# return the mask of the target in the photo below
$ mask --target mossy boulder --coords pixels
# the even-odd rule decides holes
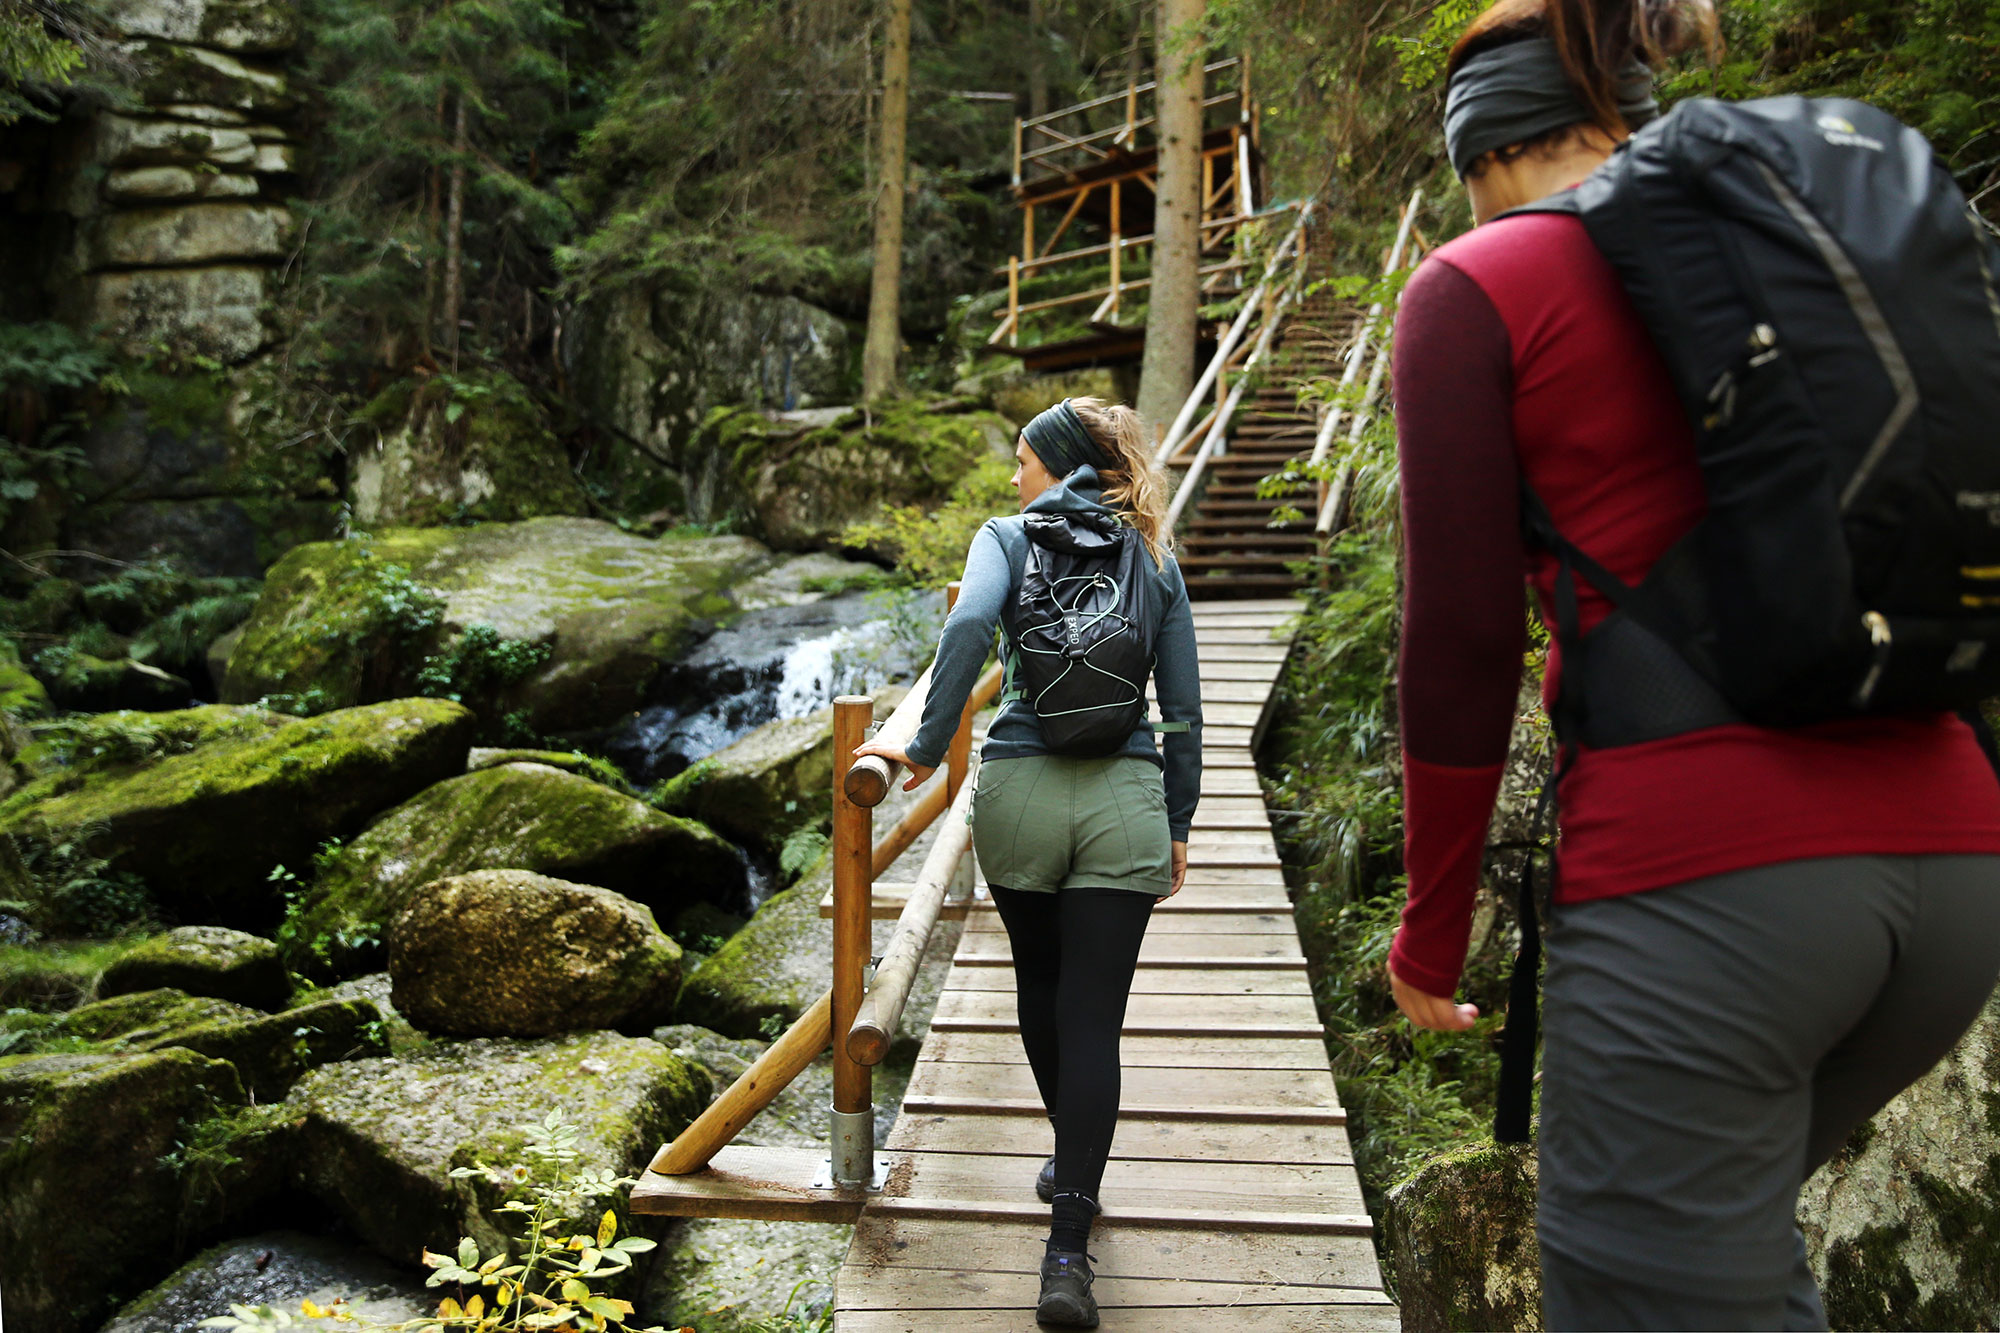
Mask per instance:
[[[0,804],[0,833],[43,842],[82,841],[114,869],[143,877],[158,903],[181,919],[269,929],[283,906],[268,877],[276,865],[305,867],[322,841],[353,834],[368,817],[463,769],[475,722],[469,710],[445,700],[404,699],[291,721],[259,734],[84,778],[74,789],[55,792],[34,783]]]
[[[195,995],[210,996],[262,1010],[283,1009],[291,995],[291,982],[276,944],[261,937],[219,926],[183,926],[143,941],[107,967],[99,983],[99,995],[111,996],[170,987]]]
[[[1829,1320],[1834,1328],[2000,1328],[2000,995],[1996,995],[1950,1054],[1863,1125],[1840,1153],[1805,1182],[1798,1213]]]
[[[637,790],[616,765],[607,759],[578,750],[558,750],[526,748],[475,747],[468,756],[467,771],[478,771],[515,763],[537,764],[589,778],[626,795],[637,795]]]
[[[634,1175],[706,1105],[711,1091],[706,1074],[649,1039],[598,1032],[545,1040],[489,1039],[437,1043],[402,1057],[350,1061],[309,1073],[292,1091],[286,1106],[303,1119],[300,1159],[304,1182],[357,1235],[387,1257],[406,1263],[424,1247],[443,1249],[470,1235],[490,1254],[517,1235],[492,1212],[506,1197],[528,1197],[510,1169],[516,1162],[537,1170],[524,1126],[558,1110],[579,1129],[578,1159],[561,1174],[587,1168]],[[591,1229],[608,1206],[625,1218],[627,1192],[623,1187],[581,1198],[561,1234]],[[495,1172],[454,1182],[450,1170],[484,1164]]]
[[[231,1063],[251,1095],[263,1103],[280,1099],[302,1072],[335,1061],[387,1052],[375,1006],[365,1000],[323,1000],[273,1015],[226,1001],[164,988],[119,996],[87,1004],[60,1016],[36,1035],[42,1046],[65,1038],[90,1042],[99,1051],[117,1053],[182,1048]]]
[[[1404,1329],[1419,1333],[1477,1329],[1498,1332],[1542,1329],[1539,1249],[1535,1234],[1537,1165],[1532,1147],[1503,1146],[1488,1142],[1457,1150],[1435,1159],[1390,1191],[1382,1223],[1385,1247],[1394,1270]]]
[[[132,944],[128,938],[107,941],[93,940],[40,941],[25,943],[0,943],[0,1010],[23,1009],[36,1012],[67,1010],[90,999],[102,970]]]
[[[692,815],[738,841],[774,852],[798,829],[823,823],[831,816],[832,756],[832,709],[825,709],[809,716],[769,722],[702,762],[684,797]]]
[[[407,1265],[396,1265],[340,1239],[294,1231],[262,1232],[209,1247],[180,1267],[171,1276],[122,1308],[102,1333],[177,1333],[200,1325],[203,1319],[229,1315],[231,1305],[264,1306],[296,1313],[304,1299],[329,1309],[339,1302],[344,1313],[370,1326],[404,1324],[435,1314],[439,1299]]]
[[[43,660],[47,663],[42,679],[49,698],[64,708],[87,711],[130,709],[153,711],[184,709],[194,700],[190,682],[152,665],[127,658],[105,658],[71,650]]]
[[[6,1255],[6,1313],[10,1322],[39,1333],[78,1333],[98,1327],[120,1300],[147,1286],[172,1267],[176,1234],[193,1185],[171,1156],[194,1126],[244,1102],[244,1092],[232,1065],[183,1048],[133,1055],[78,1054],[0,1058],[0,1254]]]
[[[768,549],[746,538],[685,536],[639,537],[590,518],[547,517],[461,528],[395,529],[341,542],[310,543],[294,549],[269,570],[260,601],[230,659],[222,697],[236,703],[283,695],[339,706],[411,691],[429,658],[484,625],[506,642],[543,646],[547,656],[518,678],[473,683],[460,697],[487,716],[539,734],[575,733],[641,708],[660,669],[736,608],[730,592],[774,564]]]
[[[291,927],[293,967],[326,975],[368,970],[381,956],[382,929],[417,888],[432,881],[485,869],[522,869],[613,890],[666,913],[697,897],[731,901],[742,892],[745,872],[739,852],[697,822],[660,813],[595,781],[536,764],[516,763],[465,774],[437,784],[384,816],[326,863]]]
[[[546,515],[588,514],[590,505],[543,408],[517,379],[494,370],[465,376],[450,387],[438,382],[401,381],[380,393],[359,415],[379,431],[375,446],[355,454],[351,477],[355,521],[365,526],[429,526],[470,521],[508,521]]]
[[[661,931],[650,910],[616,893],[519,870],[484,870],[427,883],[410,895],[391,923],[388,938],[394,1004],[420,1030],[463,1036],[547,1036],[569,1031],[609,1028],[648,1029],[669,1017],[681,982],[681,948]]]
[[[0,712],[16,716],[36,716],[46,711],[49,704],[46,688],[22,662],[15,644],[9,639],[0,636]]]
[[[799,550],[837,546],[850,524],[880,518],[887,507],[941,502],[955,483],[983,457],[1011,453],[1017,432],[1002,417],[949,404],[937,411],[912,402],[896,402],[868,413],[853,410],[826,424],[814,415],[796,418],[744,409],[717,408],[704,423],[700,446],[727,457],[754,531],[776,549]]]

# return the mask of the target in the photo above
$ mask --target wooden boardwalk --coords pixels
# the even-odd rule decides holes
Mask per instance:
[[[1210,1329],[1262,1333],[1398,1328],[1398,1311],[1383,1293],[1366,1215],[1251,754],[1286,650],[1278,634],[1298,605],[1287,600],[1196,603],[1206,716],[1202,799],[1192,831],[1187,887],[1155,912],[1140,959],[1124,1034],[1123,1108],[1092,1243],[1104,1330],[1119,1333]],[[1008,940],[990,903],[973,908],[886,1152],[887,1188],[863,1208],[835,1290],[835,1333],[945,1333],[1031,1329],[1047,1213],[1032,1184],[1053,1140],[1019,1043]]]

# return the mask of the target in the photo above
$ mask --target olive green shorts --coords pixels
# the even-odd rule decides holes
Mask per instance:
[[[1112,888],[1167,895],[1171,886],[1171,845],[1161,767],[1141,757],[1125,756],[1088,759],[1049,755],[987,760],[979,766],[972,809],[974,847],[983,876],[988,884],[1024,891],[1052,892],[1065,888]]]

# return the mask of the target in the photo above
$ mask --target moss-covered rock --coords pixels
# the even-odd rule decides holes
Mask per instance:
[[[526,748],[475,747],[468,756],[467,771],[478,771],[515,763],[537,764],[589,778],[626,795],[638,795],[637,790],[615,764],[605,758],[578,750],[569,751]]]
[[[6,1311],[10,1321],[41,1333],[76,1333],[97,1328],[121,1299],[143,1289],[172,1267],[176,1233],[190,1186],[173,1156],[193,1125],[243,1103],[243,1090],[231,1065],[184,1048],[131,1056],[81,1054],[0,1058],[0,1254],[6,1255]]]
[[[394,1004],[421,1030],[465,1036],[547,1036],[569,1031],[609,1028],[649,1028],[669,1017],[681,982],[681,948],[660,930],[650,910],[614,892],[518,870],[482,870],[425,884],[410,895],[390,925],[388,942]]]
[[[1404,1329],[1417,1333],[1454,1333],[1461,1330],[1532,1330],[1542,1328],[1539,1249],[1534,1230],[1537,1174],[1533,1147],[1500,1146],[1489,1142],[1458,1150],[1435,1159],[1389,1193],[1382,1223],[1385,1247],[1394,1270]]]
[[[589,519],[552,517],[464,528],[387,530],[362,539],[298,546],[270,569],[256,610],[230,660],[223,698],[244,703],[279,694],[337,706],[411,690],[426,659],[479,625],[489,626],[506,640],[547,646],[547,658],[522,677],[464,692],[465,701],[495,720],[508,716],[535,734],[573,732],[601,724],[640,707],[663,663],[676,657],[713,621],[735,613],[730,591],[774,563],[766,548],[745,538],[677,536],[646,539]],[[414,605],[428,595],[442,600],[434,614]]]
[[[19,1008],[34,1011],[62,1011],[89,1000],[103,969],[133,943],[128,938],[108,941],[87,940],[20,943],[0,943],[0,1011]]]
[[[717,409],[704,424],[702,446],[727,456],[754,530],[775,548],[791,550],[836,546],[849,525],[879,518],[889,506],[942,502],[954,484],[985,456],[1010,454],[1016,436],[1012,426],[996,414],[972,411],[932,411],[914,403],[894,403],[870,413],[850,412],[827,424],[742,409]]]
[[[2000,996],[1995,996],[1952,1052],[1863,1126],[1840,1154],[1810,1177],[1801,1193],[1799,1216],[1831,1325],[1836,1328],[2000,1328]]]
[[[36,782],[0,804],[0,833],[36,842],[80,841],[115,870],[142,876],[162,906],[181,918],[269,929],[283,906],[269,880],[274,865],[306,866],[321,841],[352,834],[367,817],[464,768],[474,720],[465,708],[443,700],[409,699],[350,709],[313,719],[293,720],[265,732],[86,777],[72,789],[56,791]]]
[[[36,716],[46,711],[49,701],[46,689],[22,662],[15,644],[11,639],[0,635],[0,712],[17,716]]]
[[[42,680],[50,699],[64,708],[88,711],[127,709],[154,711],[185,709],[193,700],[190,683],[157,667],[127,658],[105,658],[78,651],[45,654],[37,662],[46,663]]]
[[[694,816],[741,842],[775,852],[796,829],[825,822],[831,816],[832,756],[832,709],[804,717],[778,720],[765,725],[703,761],[696,781],[691,781],[685,798]]]
[[[468,1234],[489,1254],[512,1237],[492,1211],[506,1195],[526,1196],[507,1168],[518,1162],[532,1166],[523,1125],[559,1109],[580,1131],[575,1167],[635,1174],[708,1103],[706,1075],[652,1040],[599,1032],[548,1040],[485,1039],[437,1043],[404,1057],[353,1061],[313,1071],[295,1087],[286,1105],[302,1117],[303,1181],[359,1236],[384,1255],[405,1263],[425,1246],[442,1250]],[[594,1226],[606,1206],[625,1213],[626,1189],[582,1199],[563,1234]],[[493,1166],[507,1184],[481,1176],[454,1183],[450,1170],[481,1163]]]
[[[436,1313],[438,1298],[406,1264],[398,1266],[338,1238],[288,1231],[263,1232],[218,1244],[199,1253],[161,1283],[124,1306],[102,1333],[180,1333],[205,1319],[229,1315],[231,1305],[266,1306],[295,1313],[304,1299],[328,1309],[339,1303],[344,1313],[368,1326],[399,1325]]]
[[[253,1097],[264,1102],[279,1100],[304,1071],[330,1062],[387,1052],[374,1005],[365,1000],[322,1000],[273,1015],[222,1000],[164,988],[113,997],[78,1007],[39,1029],[35,1045],[83,1040],[104,1053],[143,1052],[178,1047],[230,1062]]]
[[[276,944],[260,937],[218,926],[183,926],[146,940],[118,958],[105,971],[99,983],[99,995],[110,996],[171,987],[191,994],[216,997],[261,1010],[282,1009],[291,997],[291,982]]]
[[[381,956],[382,929],[419,885],[483,869],[523,869],[613,890],[666,913],[695,898],[729,900],[741,892],[745,872],[737,850],[698,823],[658,812],[595,781],[542,766],[517,763],[461,775],[426,790],[383,817],[326,863],[290,927],[291,965],[301,970],[342,975],[368,968]]]
[[[546,515],[589,513],[589,504],[543,409],[518,380],[492,370],[463,377],[451,385],[402,381],[381,392],[359,415],[379,429],[376,445],[355,455],[351,476],[355,521],[365,526],[432,526],[449,523],[507,521]]]

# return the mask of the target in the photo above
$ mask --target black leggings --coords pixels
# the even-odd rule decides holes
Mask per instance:
[[[1013,954],[1021,1038],[1042,1099],[1056,1126],[1055,1189],[1097,1198],[1115,1130],[1120,1098],[1120,1036],[1137,959],[1156,896],[1146,892],[1101,888],[1066,888],[1054,893],[1018,891],[996,886],[990,891],[1009,934]]]

